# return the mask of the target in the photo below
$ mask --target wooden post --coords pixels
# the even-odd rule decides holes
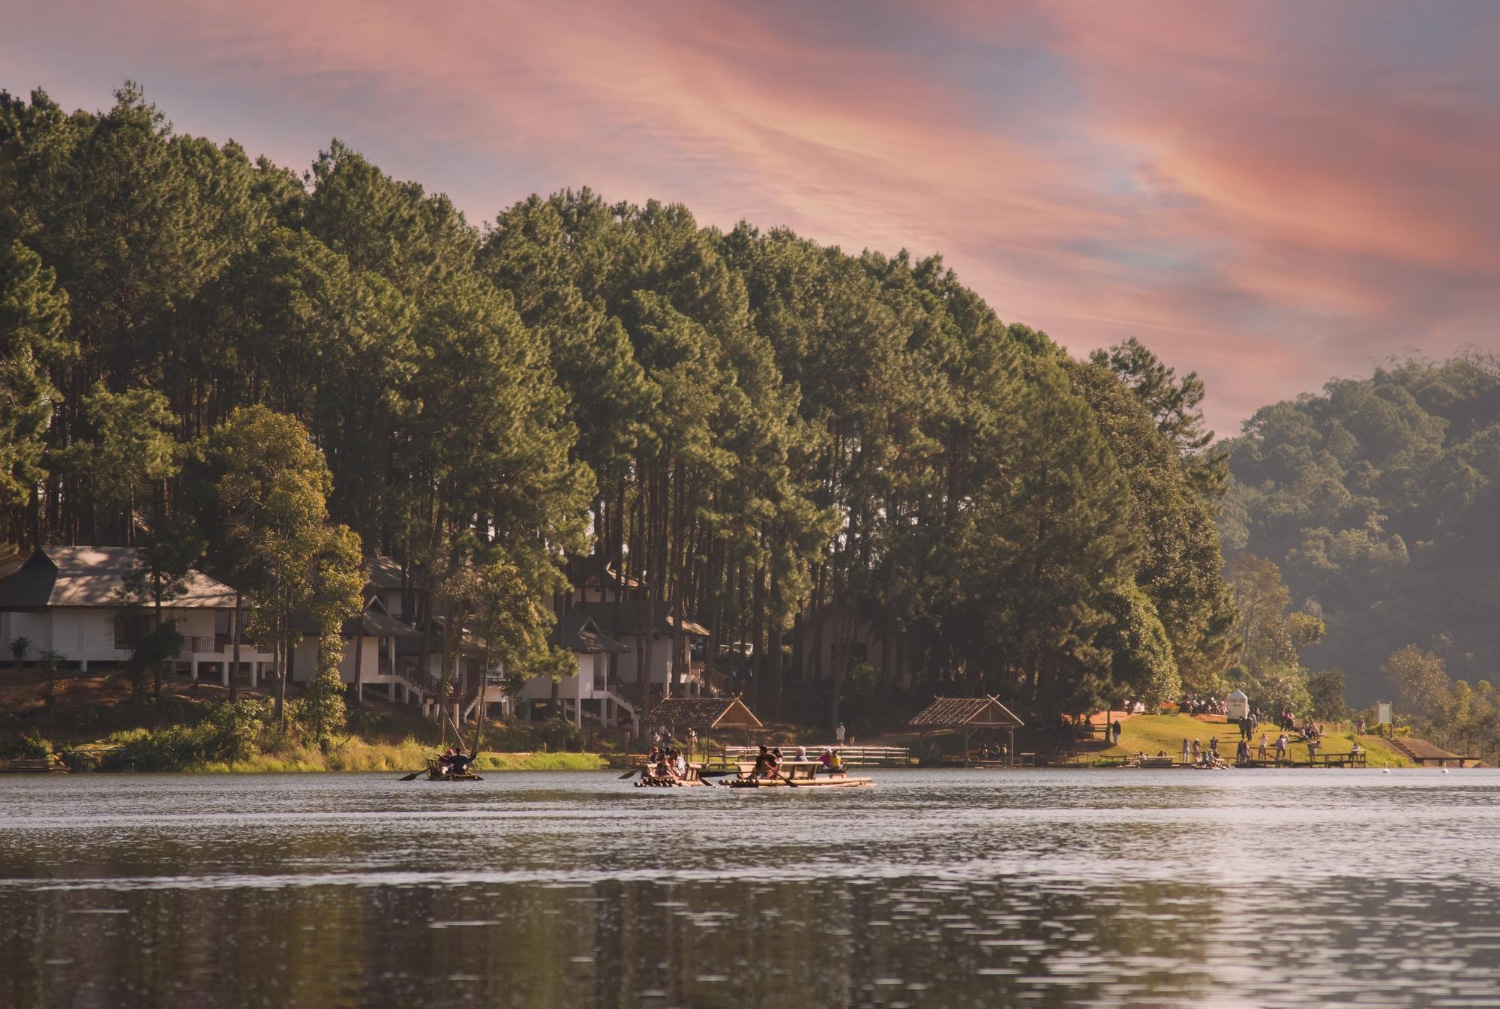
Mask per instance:
[[[363,610],[359,617],[359,626],[355,641],[354,683],[356,704],[361,704],[363,699],[362,658],[364,633],[363,632]]]

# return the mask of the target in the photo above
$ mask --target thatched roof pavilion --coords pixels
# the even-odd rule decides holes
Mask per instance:
[[[921,730],[950,729],[963,735],[965,760],[968,759],[970,737],[974,731],[1000,729],[1007,731],[1009,742],[1007,749],[1008,763],[1014,764],[1014,730],[1023,726],[1023,722],[994,696],[972,698],[935,698],[932,704],[911,719],[908,724]]]
[[[675,735],[685,734],[690,728],[700,735],[716,730],[743,729],[748,733],[763,728],[762,724],[739,697],[729,698],[668,698],[659,703],[651,712],[647,720],[648,725],[665,727]]]

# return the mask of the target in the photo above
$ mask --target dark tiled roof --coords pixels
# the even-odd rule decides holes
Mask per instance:
[[[637,600],[628,601],[575,603],[569,613],[589,616],[606,633],[616,638],[648,633],[669,637],[673,632],[672,603],[655,602],[655,622],[648,620],[648,602]],[[690,636],[709,636],[708,629],[685,618],[682,627],[683,633]]]
[[[585,557],[570,557],[569,568],[575,583],[575,587],[581,587],[587,584],[615,589],[638,589],[641,584],[637,579],[621,577],[612,563],[596,555]]]
[[[24,609],[49,607],[110,608],[121,606],[127,591],[127,583],[135,569],[137,550],[131,547],[41,546],[19,568],[8,564],[9,572],[0,571],[0,609]],[[167,604],[171,609],[198,608],[233,609],[235,598],[234,589],[193,570],[185,580],[186,592]]]
[[[627,647],[602,632],[592,618],[576,612],[570,612],[559,619],[558,630],[561,647],[580,653],[619,652],[628,651]]]
[[[659,703],[648,716],[647,724],[670,727],[675,732],[684,732],[690,728],[700,733],[716,729],[738,728],[758,729],[763,726],[750,710],[739,698],[668,698]]]
[[[367,569],[370,584],[387,591],[402,589],[402,564],[390,556],[378,555],[368,560]],[[408,574],[409,582],[416,590],[424,588],[424,572],[421,564],[413,564]]]
[[[1022,721],[994,697],[974,698],[936,698],[931,705],[910,720],[910,726],[927,727],[1003,727],[1018,728],[1023,726]]]
[[[352,619],[345,622],[341,628],[343,636],[351,638],[362,634],[366,637],[413,637],[420,638],[420,631],[383,611],[374,609],[367,609],[360,619]]]

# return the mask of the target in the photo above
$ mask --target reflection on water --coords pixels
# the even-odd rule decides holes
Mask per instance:
[[[399,783],[386,776],[92,776],[0,779],[0,1006],[507,1006],[787,1007],[808,1006],[1500,1006],[1500,869],[1492,855],[1500,813],[1500,772],[1364,772],[946,772],[876,771],[879,788],[811,793],[633,789],[608,774],[494,775],[482,783]]]

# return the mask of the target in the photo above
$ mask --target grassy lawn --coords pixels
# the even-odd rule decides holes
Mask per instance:
[[[1218,738],[1220,758],[1232,764],[1239,737],[1238,727],[1221,721],[1213,722],[1181,714],[1134,716],[1123,720],[1120,744],[1097,752],[1102,756],[1135,755],[1141,753],[1154,755],[1162,751],[1176,759],[1180,759],[1183,738],[1196,739],[1206,749],[1211,738]],[[1405,767],[1413,765],[1403,755],[1388,747],[1378,737],[1367,735],[1359,739],[1368,752],[1368,765],[1372,767]],[[1352,749],[1355,737],[1352,732],[1334,732],[1331,727],[1322,737],[1319,752],[1327,754],[1349,753]],[[1266,733],[1269,748],[1273,748],[1281,730],[1266,722],[1257,727],[1252,735],[1251,745],[1253,756],[1261,734]],[[1308,752],[1306,743],[1290,743],[1288,758],[1295,762],[1307,762]]]

